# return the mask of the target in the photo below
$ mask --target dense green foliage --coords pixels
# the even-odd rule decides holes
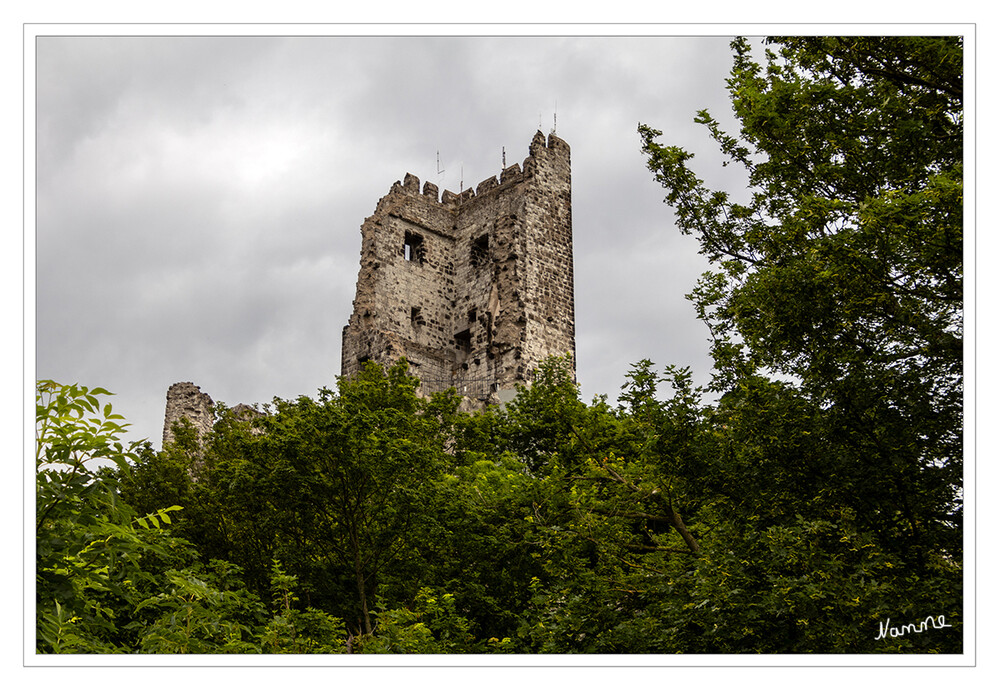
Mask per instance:
[[[716,373],[708,391],[693,387],[688,370],[636,362],[615,406],[602,397],[584,404],[564,358],[549,359],[510,404],[475,414],[460,413],[454,392],[422,398],[404,360],[385,371],[375,365],[313,398],[276,400],[256,417],[217,407],[214,432],[200,440],[190,425],[177,425],[176,442],[163,450],[120,446],[120,420],[96,399],[106,391],[38,383],[38,651],[47,652],[346,653],[958,653],[962,651],[961,44],[954,39],[808,39],[779,39],[765,69],[753,63],[748,42],[737,40],[730,88],[742,131],[728,136],[706,112],[698,116],[733,161],[747,169],[751,199],[744,203],[703,187],[683,149],[658,145],[654,128],[640,128],[650,168],[666,188],[682,231],[695,234],[716,266],[690,296],[712,333]],[[932,616],[948,626],[880,634]],[[95,472],[86,463],[99,458],[114,466]]]
[[[741,128],[738,138],[724,133],[706,111],[699,116],[732,162],[746,169],[751,193],[748,203],[705,188],[688,166],[689,155],[679,148],[658,146],[655,129],[640,127],[650,168],[668,190],[680,230],[695,234],[719,270],[706,274],[691,297],[713,334],[717,389],[732,414],[761,415],[760,400],[778,395],[808,427],[784,430],[772,440],[787,457],[779,464],[812,463],[801,475],[812,487],[788,486],[815,495],[824,484],[824,501],[852,509],[861,528],[873,532],[902,557],[905,567],[916,567],[942,553],[958,562],[961,556],[959,494],[963,448],[962,43],[955,38],[814,38],[773,39],[779,50],[768,52],[765,70],[752,60],[748,41],[734,41],[735,61],[729,86]],[[808,430],[805,449],[790,446]],[[771,378],[795,382],[780,387]],[[784,421],[759,419],[769,425]]]
[[[181,512],[181,506],[158,507],[143,515],[122,499],[128,487],[149,489],[149,481],[160,487],[174,475],[160,475],[167,454],[158,457],[146,447],[123,447],[118,438],[127,425],[98,398],[109,394],[103,389],[39,381],[37,387],[36,426],[36,593],[37,651],[41,653],[269,653],[342,652],[345,636],[342,622],[320,610],[293,608],[295,577],[286,575],[277,563],[270,564],[270,585],[275,591],[272,607],[242,584],[237,566],[217,560],[202,559],[192,544],[168,530]]]

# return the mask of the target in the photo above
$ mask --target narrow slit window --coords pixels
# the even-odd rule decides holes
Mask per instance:
[[[425,255],[424,241],[423,237],[415,233],[406,232],[404,238],[403,254],[406,261],[422,263]]]
[[[484,234],[473,241],[471,248],[470,264],[474,267],[478,267],[483,266],[489,263],[489,239],[488,234]]]
[[[425,320],[422,314],[422,308],[417,306],[411,307],[411,323],[414,327],[417,326],[421,326],[425,324]]]

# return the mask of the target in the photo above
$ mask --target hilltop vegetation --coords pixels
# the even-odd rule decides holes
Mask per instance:
[[[697,116],[734,164],[747,170],[749,202],[703,187],[683,149],[658,144],[655,128],[639,127],[650,170],[664,186],[681,230],[695,235],[714,265],[689,296],[712,334],[713,378],[707,391],[693,387],[689,370],[635,363],[614,406],[604,397],[583,403],[564,359],[550,358],[511,404],[472,415],[461,413],[453,391],[422,399],[404,360],[385,371],[371,362],[361,374],[313,397],[274,401],[265,415],[248,420],[217,407],[215,430],[202,444],[183,423],[164,451],[118,443],[123,421],[99,400],[107,391],[38,382],[37,647],[41,653],[958,653],[962,651],[963,272],[962,267],[962,44],[957,38],[772,38],[765,66],[755,63],[748,42],[737,39],[730,89],[741,132],[727,135],[706,111]],[[944,615],[947,627],[882,635],[884,621],[916,623]],[[87,469],[95,457],[114,463],[111,470]]]

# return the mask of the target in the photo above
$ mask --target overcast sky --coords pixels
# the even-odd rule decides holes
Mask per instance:
[[[578,374],[584,401],[604,392],[615,399],[631,365],[641,359],[693,367],[697,383],[708,379],[707,332],[684,297],[706,267],[694,238],[681,236],[640,151],[639,121],[664,131],[663,142],[681,145],[696,154],[695,169],[711,184],[738,191],[740,180],[723,177],[717,148],[693,118],[704,107],[728,126],[732,119],[724,81],[730,66],[729,37],[53,37],[36,38],[36,377],[103,387],[115,392],[114,407],[133,424],[133,437],[148,438],[159,448],[166,389],[175,382],[192,381],[217,401],[254,403],[314,394],[339,374],[341,331],[349,317],[359,265],[360,226],[392,184],[408,172],[456,192],[500,172],[504,147],[508,164],[524,161],[533,133],[553,130],[571,146]]]

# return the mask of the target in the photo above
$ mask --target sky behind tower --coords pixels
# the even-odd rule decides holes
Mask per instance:
[[[685,297],[706,267],[694,238],[681,236],[641,153],[637,126],[641,121],[665,132],[662,140],[695,152],[694,167],[709,184],[736,192],[745,185],[732,168],[723,169],[717,148],[693,117],[704,107],[733,131],[725,80],[731,63],[730,36],[260,36],[40,35],[35,38],[35,377],[104,387],[116,393],[115,408],[133,424],[133,437],[148,438],[159,448],[166,389],[174,382],[192,381],[216,400],[232,405],[315,394],[339,375],[341,331],[350,314],[359,261],[361,224],[388,189],[408,172],[452,191],[473,186],[525,157],[535,131],[555,132],[571,146],[578,374],[584,401],[603,393],[615,399],[631,365],[642,359],[691,367],[699,384],[709,380],[708,334]]]

